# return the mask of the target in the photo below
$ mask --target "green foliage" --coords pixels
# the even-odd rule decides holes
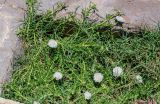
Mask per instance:
[[[108,21],[113,17],[110,16],[98,23],[93,22],[88,19],[95,9],[93,4],[90,9],[83,10],[83,19],[77,19],[75,15],[71,14],[67,17],[56,19],[56,14],[64,8],[64,5],[59,6],[60,9],[56,9],[40,15],[36,15],[36,10],[34,6],[33,0],[28,0],[29,7],[28,8],[28,15],[21,30],[18,35],[24,40],[23,47],[24,45],[25,52],[24,56],[15,64],[15,70],[13,74],[11,82],[4,86],[5,90],[3,93],[4,97],[20,101],[25,103],[30,104],[34,101],[38,101],[42,104],[73,104],[71,103],[83,104],[87,103],[84,98],[83,92],[90,91],[93,95],[90,104],[127,104],[137,99],[146,99],[150,97],[158,98],[160,95],[160,69],[160,32],[159,30],[151,32],[146,31],[139,34],[135,34],[131,35],[126,33],[120,34],[115,34],[115,31],[112,31],[112,25]],[[96,86],[93,81],[93,76],[95,72],[103,72],[104,78],[100,86]],[[114,78],[112,74],[112,70],[115,66],[119,66],[123,68],[125,74],[120,78]],[[64,77],[62,81],[58,82],[53,79],[53,73],[57,71],[62,72]],[[47,45],[49,39],[54,39],[58,41],[58,48],[54,49],[49,48]],[[139,74],[143,77],[144,84],[136,84],[134,77]]]

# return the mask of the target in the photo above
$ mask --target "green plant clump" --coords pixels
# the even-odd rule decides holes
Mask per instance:
[[[23,46],[25,50],[25,54],[14,64],[15,69],[13,73],[12,80],[7,84],[4,87],[3,97],[19,101],[27,104],[31,104],[36,101],[42,104],[84,104],[88,103],[93,104],[128,104],[133,102],[138,99],[144,99],[155,98],[160,104],[160,30],[152,31],[144,31],[140,33],[130,35],[124,32],[117,34],[117,32],[113,31],[113,27],[108,21],[115,16],[108,16],[102,21],[97,23],[90,20],[89,18],[96,8],[89,9],[82,10],[82,19],[77,19],[74,13],[62,18],[56,18],[58,12],[65,8],[62,5],[52,11],[38,15],[36,15],[36,10],[34,7],[34,3],[28,0],[28,16],[24,22],[23,26],[18,34],[23,41]],[[104,77],[101,83],[97,85],[93,79],[93,75],[97,72],[102,73]],[[112,71],[117,65],[123,69],[123,75],[119,77],[114,77]],[[50,48],[47,44],[50,39],[56,40],[58,44],[57,48]],[[58,81],[53,78],[53,74],[58,71],[63,74],[62,80]],[[84,94],[88,90],[92,95],[90,101],[85,100]],[[143,83],[136,83],[135,78],[138,75],[142,76]]]

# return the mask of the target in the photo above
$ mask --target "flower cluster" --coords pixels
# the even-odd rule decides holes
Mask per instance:
[[[39,102],[35,101],[34,100],[33,104],[41,104]]]
[[[143,83],[143,80],[141,76],[139,75],[137,75],[136,78],[136,83]]]
[[[87,90],[84,94],[84,96],[86,100],[90,100],[92,96],[93,95],[89,92]]]
[[[57,48],[58,44],[56,40],[52,39],[50,39],[48,43],[48,46],[51,48]]]
[[[61,80],[63,76],[61,72],[56,72],[53,74],[53,78],[55,78],[57,80]]]
[[[95,73],[93,79],[95,82],[100,83],[103,79],[103,74],[101,73]]]
[[[123,71],[121,67],[117,67],[113,68],[113,76],[116,77],[120,77],[123,73]]]
[[[123,74],[124,73],[122,68],[117,66],[118,67],[113,68],[112,72],[113,76],[117,78],[117,77],[121,77]],[[93,76],[93,79],[95,83],[101,83],[103,81],[104,77],[102,73],[97,72],[97,74],[96,72]],[[57,73],[56,71],[53,75],[53,78],[57,80],[57,81],[62,80],[63,76],[62,73],[57,71]],[[57,41],[54,40],[54,39],[51,39],[50,41],[49,39],[48,46],[52,48],[57,48],[58,44]],[[88,91],[87,90],[84,94],[85,101],[86,100],[90,100],[92,96],[92,94]],[[136,78],[135,79],[136,83],[143,83],[143,80],[141,76],[139,75],[138,75],[134,77]],[[119,16],[116,17],[117,21],[121,22],[125,22],[125,20],[121,17],[117,17]],[[40,103],[34,102],[34,104],[38,104]]]

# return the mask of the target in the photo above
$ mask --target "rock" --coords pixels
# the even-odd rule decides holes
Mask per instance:
[[[25,4],[25,0],[0,0],[0,32],[1,30],[0,35],[0,85],[4,84],[10,77],[12,68],[12,62],[14,57],[20,53],[20,48],[21,50],[20,43],[20,42],[17,36],[16,37],[16,32],[18,28],[21,23],[20,21],[22,21],[24,19],[25,11],[18,7],[22,7],[26,8],[24,4]],[[15,6],[10,6],[14,3]],[[1,104],[1,101],[0,103]]]
[[[121,16],[116,16],[116,20],[121,23],[125,23],[125,19]]]
[[[17,8],[19,9],[26,10],[27,10],[26,2],[23,0],[6,0],[5,4],[9,5],[10,7],[18,9]]]
[[[11,62],[13,58],[13,52],[8,49],[4,48],[0,48],[0,67],[1,65],[0,70],[0,84],[3,84],[7,79],[8,81],[8,79],[10,76],[11,66]]]
[[[43,11],[47,10],[48,9],[52,9],[54,4],[55,5],[58,2],[63,2],[67,5],[69,6],[66,12],[73,12],[78,6],[78,10],[77,13],[79,14],[81,11],[81,9],[86,7],[92,2],[96,4],[98,11],[98,15],[101,17],[105,18],[106,14],[108,14],[112,13],[112,10],[117,10],[123,13],[124,14],[124,18],[126,21],[125,25],[124,23],[122,27],[122,28],[126,29],[130,31],[139,31],[141,27],[142,28],[146,27],[146,26],[150,28],[155,28],[155,27],[160,20],[160,0],[100,0],[102,1],[96,0],[39,0],[39,2],[41,6],[39,9]],[[63,13],[60,15],[64,15],[64,11]]]
[[[0,0],[0,4],[4,3],[6,1],[4,0]]]
[[[8,99],[0,98],[0,104],[22,104],[22,103],[14,101]]]

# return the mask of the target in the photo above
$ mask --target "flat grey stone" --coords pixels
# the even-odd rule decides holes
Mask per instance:
[[[42,11],[50,9],[53,9],[53,7],[56,3],[60,1],[60,0],[46,0],[46,3],[45,0],[38,0],[38,5],[40,12],[42,9]],[[65,0],[62,0],[63,1]]]
[[[24,11],[23,11],[19,9],[10,7],[11,6],[4,5],[0,10],[1,17],[2,16],[6,18],[13,19],[13,18],[16,19],[17,23],[18,21],[19,19],[19,22],[22,17],[23,15],[24,17]]]
[[[5,23],[1,17],[0,20],[0,25],[1,23],[0,28],[0,32],[1,30],[0,35],[1,42],[0,43],[3,43],[2,42],[2,37],[4,37],[4,33],[3,30],[7,29],[5,27]],[[1,44],[0,45],[1,47]]]
[[[21,9],[23,8],[26,9],[25,0],[6,0],[5,2],[2,0],[0,0],[0,32],[1,30],[0,35],[0,90],[2,85],[3,84],[10,78],[11,74],[12,66],[12,62],[14,57],[19,54],[21,49],[20,42],[17,36],[16,37],[16,32],[18,28],[24,19],[25,14],[25,10]],[[0,91],[1,93],[1,89]]]
[[[8,99],[0,98],[0,104],[22,104],[22,103],[14,101]]]
[[[44,11],[48,9],[52,9],[53,5],[57,3],[59,1],[59,2],[63,2],[67,5],[69,6],[66,12],[71,12],[75,11],[76,8],[79,7],[78,13],[80,13],[81,9],[86,7],[88,6],[90,2],[92,2],[96,4],[98,10],[98,14],[102,17],[105,18],[106,14],[110,14],[112,11],[113,10],[117,10],[123,13],[125,15],[122,17],[126,19],[126,24],[125,22],[124,27],[131,28],[142,27],[147,26],[151,28],[157,25],[157,24],[160,20],[160,0],[43,0],[39,0],[39,3],[43,6],[38,9]],[[63,13],[60,15],[64,15]]]
[[[5,1],[6,0],[0,0],[0,4],[3,4]]]
[[[11,62],[13,58],[13,52],[5,48],[0,48],[0,67],[1,65],[0,70],[0,84],[2,84],[10,77],[11,63]]]
[[[26,2],[23,1],[25,0],[6,0],[5,4],[11,6],[13,8],[17,8],[26,10],[27,9]]]

